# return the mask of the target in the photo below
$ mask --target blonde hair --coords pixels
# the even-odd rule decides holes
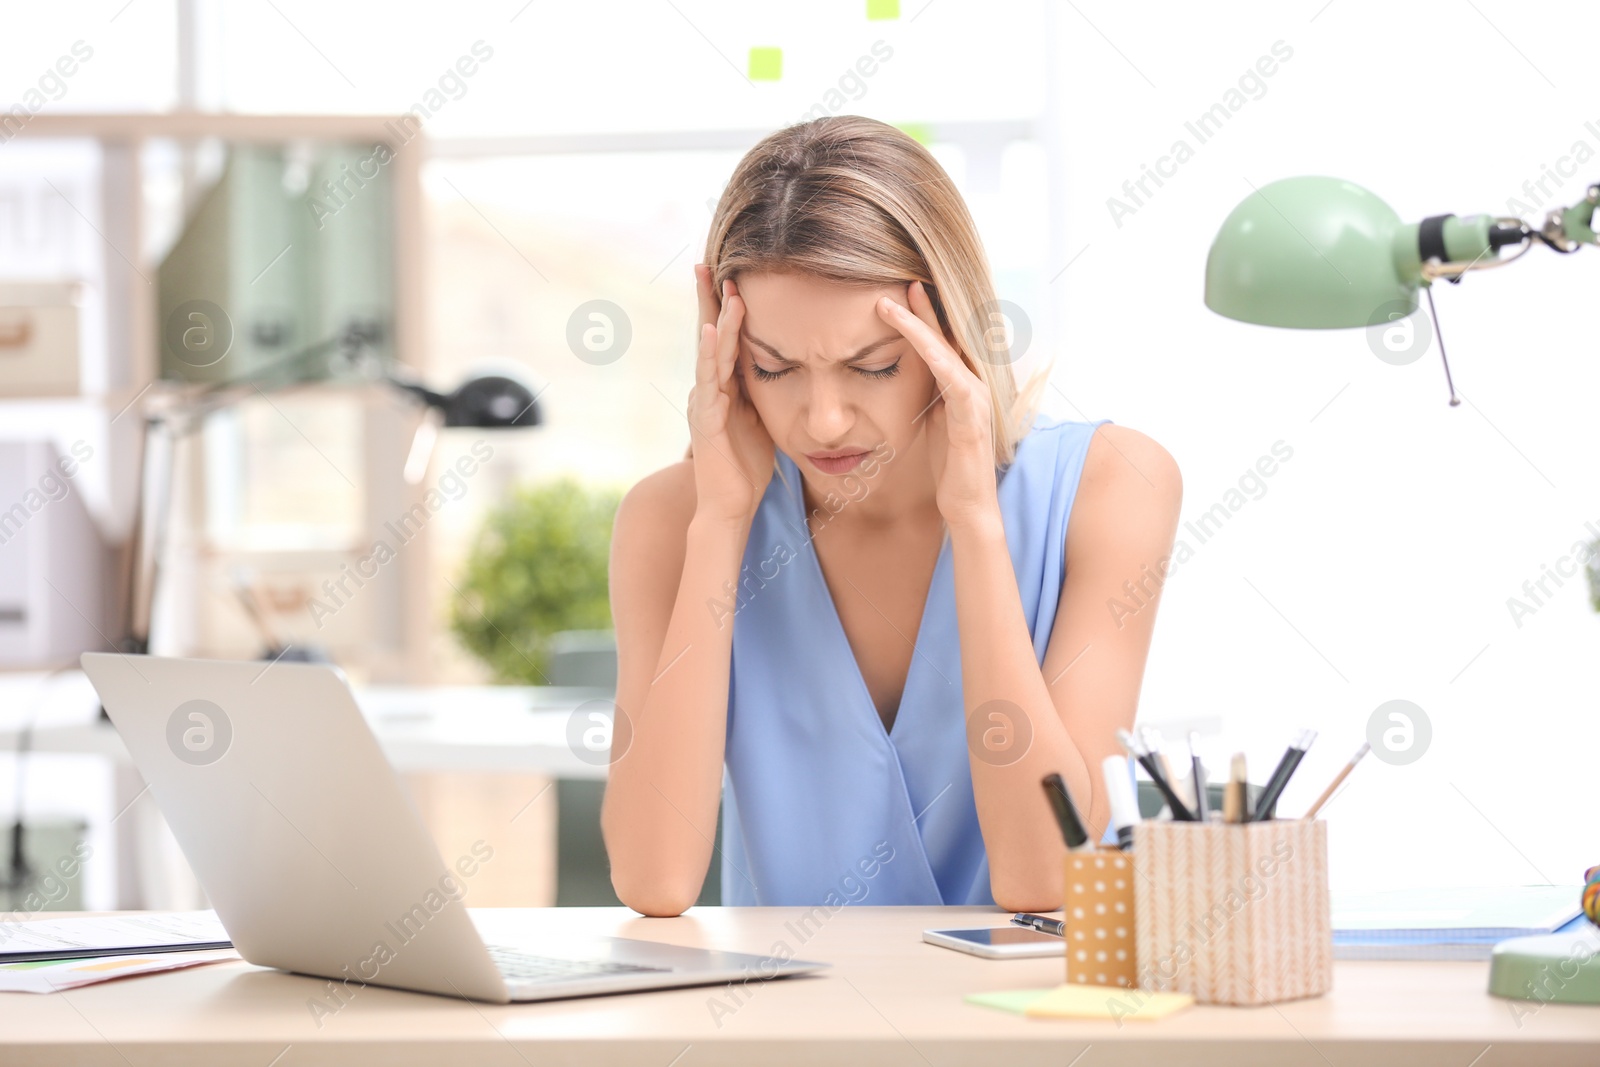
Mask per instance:
[[[723,281],[741,273],[774,272],[804,273],[848,284],[873,285],[923,283],[947,341],[990,392],[996,466],[1009,467],[1019,442],[1030,430],[1049,368],[1036,372],[1021,392],[1016,385],[990,270],[973,219],[949,175],[923,145],[894,126],[858,115],[827,116],[787,127],[765,137],[738,164],[719,201],[710,228],[704,257],[718,295]]]

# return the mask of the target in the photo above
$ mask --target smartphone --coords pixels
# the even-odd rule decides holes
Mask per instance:
[[[1065,956],[1065,943],[1063,938],[1027,927],[1011,925],[1000,927],[966,928],[938,930],[934,929],[923,930],[923,938],[925,942],[987,958],[1016,958]]]

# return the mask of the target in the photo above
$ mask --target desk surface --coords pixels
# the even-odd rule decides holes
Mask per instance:
[[[964,993],[1055,985],[1064,971],[1061,959],[986,960],[920,942],[924,927],[1003,924],[1007,915],[992,908],[848,907],[832,912],[794,908],[695,908],[676,918],[649,918],[623,908],[519,909],[476,913],[489,936],[534,946],[540,930],[563,929],[765,954],[784,940],[797,957],[833,963],[821,974],[750,983],[737,996],[725,986],[689,988],[498,1007],[375,987],[361,988],[343,1010],[317,1024],[307,1004],[324,982],[234,962],[124,979],[52,995],[0,994],[0,1062],[135,1065],[177,1063],[290,1067],[306,1064],[641,1064],[658,1067],[745,1063],[914,1065],[972,1063],[1098,1067],[1115,1064],[1204,1065],[1475,1067],[1600,1063],[1600,1008],[1505,1001],[1486,994],[1487,963],[1336,962],[1334,989],[1323,997],[1252,1008],[1197,1006],[1163,1020],[1147,1023],[1030,1019],[962,1002]]]

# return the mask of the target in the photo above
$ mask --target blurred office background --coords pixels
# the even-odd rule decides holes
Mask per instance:
[[[177,443],[150,643],[161,654],[238,657],[315,646],[406,717],[405,692],[519,682],[604,690],[604,616],[550,613],[544,629],[570,635],[554,653],[480,623],[502,572],[472,559],[497,537],[494,516],[561,515],[537,555],[641,477],[682,456],[694,330],[693,275],[715,199],[742,152],[772,128],[819,114],[861,113],[899,124],[929,145],[969,200],[1017,333],[1029,336],[1017,373],[1053,366],[1043,408],[1061,419],[1108,419],[1147,432],[1176,456],[1186,480],[1180,559],[1165,587],[1139,714],[1176,744],[1193,728],[1213,769],[1243,748],[1259,782],[1299,726],[1321,733],[1278,810],[1303,809],[1367,734],[1381,704],[1409,700],[1418,740],[1404,757],[1368,760],[1330,808],[1333,887],[1578,881],[1595,858],[1574,831],[1600,729],[1592,678],[1600,629],[1576,546],[1600,536],[1600,492],[1587,433],[1597,370],[1590,309],[1600,249],[1565,258],[1537,248],[1517,265],[1434,287],[1461,406],[1448,407],[1437,338],[1418,314],[1424,356],[1400,366],[1377,357],[1365,332],[1253,328],[1214,315],[1201,304],[1205,251],[1226,214],[1255,187],[1292,174],[1331,174],[1367,186],[1410,220],[1450,211],[1540,218],[1600,181],[1600,73],[1560,27],[1579,24],[1581,5],[1342,0],[1220,5],[856,0],[797,5],[710,2],[357,4],[113,0],[12,10],[0,48],[0,342],[75,352],[0,378],[0,510],[25,499],[57,457],[78,456],[69,491],[27,520],[73,588],[0,588],[54,606],[66,637],[12,636],[0,717],[14,733],[39,708],[85,700],[81,678],[47,675],[62,641],[107,647],[122,640],[147,408],[167,392],[228,372],[173,360],[166,338],[182,278],[224,286],[241,347],[260,367],[359,321],[381,324],[370,354],[446,393],[471,376],[510,374],[537,392],[541,425],[524,431],[442,430],[418,468],[413,447],[422,412],[402,394],[330,365],[314,386],[252,390]],[[559,896],[555,855],[574,856],[567,902],[599,902],[606,890],[591,818],[598,786],[506,766],[475,776],[417,769],[410,780],[443,838],[495,812],[521,860],[497,900],[546,904]],[[15,816],[14,794],[55,844],[81,834],[95,846],[76,899],[95,908],[134,898],[112,858],[133,848],[105,756],[63,745],[0,763],[0,811]],[[317,196],[383,140],[394,155],[354,195]],[[282,258],[259,205],[293,203],[305,240]],[[183,876],[151,851],[143,883],[181,899]],[[401,546],[390,531],[433,491],[436,504]],[[399,548],[393,563],[366,564],[379,539]],[[591,496],[549,495],[567,478]],[[23,630],[26,604],[0,622]]]

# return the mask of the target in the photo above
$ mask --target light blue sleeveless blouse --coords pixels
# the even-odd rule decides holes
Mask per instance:
[[[994,903],[971,780],[950,540],[947,534],[935,568],[898,712],[887,733],[856,663],[811,543],[797,465],[780,449],[775,473],[758,507],[747,542],[734,618],[724,775],[721,887],[724,905],[966,905]],[[1006,538],[1037,659],[1043,664],[1063,581],[1066,528],[1092,434],[1100,422],[1053,421],[1039,415],[1019,444],[996,489]]]

